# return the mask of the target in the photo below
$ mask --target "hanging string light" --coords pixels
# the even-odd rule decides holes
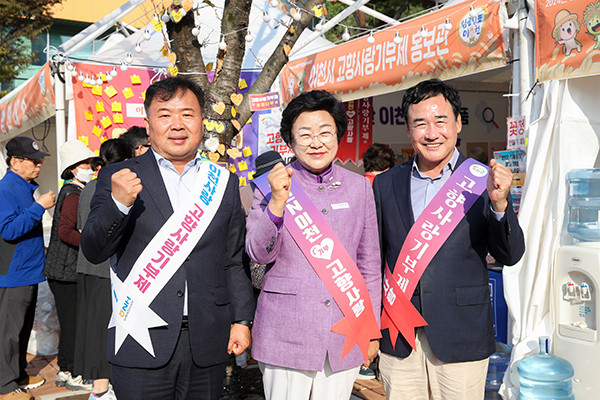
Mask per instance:
[[[138,53],[142,53],[142,47],[140,43],[136,43],[135,48],[135,52]]]
[[[219,44],[219,49],[221,50],[225,50],[227,48],[227,44],[224,39],[224,37],[222,34],[221,40]]]
[[[127,64],[131,64],[133,62],[133,58],[131,53],[130,52],[126,54],[125,61]]]
[[[470,9],[469,15],[471,18],[475,18],[477,16],[477,12],[471,4]]]
[[[302,17],[301,13],[301,9],[300,8],[296,8],[296,12],[293,15],[293,19],[296,21],[300,21]]]
[[[342,40],[347,41],[350,39],[350,35],[348,31],[348,29],[346,26],[344,32],[342,35]]]
[[[402,41],[401,36],[400,38],[399,32],[396,32],[393,41],[396,45],[400,45]]]
[[[151,34],[149,29],[147,27],[144,31],[143,38],[147,41],[151,39]]]
[[[450,22],[449,18],[446,18],[445,25],[444,23],[444,28],[448,31],[450,31],[452,28],[452,24]]]
[[[367,39],[367,43],[369,44],[373,44],[375,43],[375,39],[373,35],[373,32],[371,31],[368,38]]]
[[[116,77],[118,73],[117,74],[116,67],[112,67],[114,68],[111,70],[110,74],[112,77]]]
[[[428,33],[425,27],[423,26],[422,25],[420,32],[421,39],[422,38],[427,38],[428,34]]]
[[[251,32],[249,30],[245,37],[246,42],[251,42],[253,40],[253,36]]]
[[[263,12],[263,20],[265,23],[269,23],[271,21],[271,17],[267,12]]]
[[[197,37],[200,33],[200,27],[198,26],[194,26],[191,31],[192,35]]]

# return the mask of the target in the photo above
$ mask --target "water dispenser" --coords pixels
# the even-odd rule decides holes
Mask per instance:
[[[571,170],[567,176],[569,187],[569,197],[567,203],[569,207],[569,220],[568,231],[571,236],[577,239],[575,245],[563,246],[558,250],[554,272],[554,306],[556,318],[556,327],[554,335],[554,353],[570,362],[574,366],[573,393],[577,400],[598,400],[600,391],[600,379],[598,379],[600,368],[600,345],[598,332],[599,312],[600,248],[600,169],[588,169],[584,170]]]

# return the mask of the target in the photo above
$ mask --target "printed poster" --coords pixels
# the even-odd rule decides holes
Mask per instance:
[[[587,0],[544,0],[535,2],[537,71],[536,70],[537,79],[541,81],[597,74],[600,73],[600,0],[593,1]]]

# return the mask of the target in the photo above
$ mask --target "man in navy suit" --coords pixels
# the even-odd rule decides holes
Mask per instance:
[[[522,257],[525,248],[523,234],[513,211],[509,195],[512,173],[502,165],[491,159],[487,188],[470,209],[444,243],[425,270],[411,298],[411,302],[427,322],[427,326],[415,329],[416,351],[400,334],[393,346],[387,329],[382,330],[380,369],[387,399],[422,400],[462,400],[483,400],[488,358],[494,351],[493,319],[488,282],[486,255],[488,251],[500,264],[513,265]],[[414,159],[377,176],[374,182],[383,263],[393,270],[400,251],[409,231],[425,208],[460,164],[467,159],[456,149],[457,135],[462,127],[460,112],[460,95],[455,89],[435,79],[420,83],[406,92],[402,105],[408,136],[417,154]]]
[[[216,399],[220,397],[227,353],[241,354],[250,344],[250,323],[253,318],[254,306],[251,284],[242,267],[242,257],[245,233],[245,216],[240,202],[238,178],[222,168],[220,176],[226,188],[212,220],[185,260],[179,265],[169,265],[161,273],[173,267],[179,267],[148,307],[168,324],[149,329],[154,355],[130,335],[121,343],[114,327],[109,330],[107,356],[111,366],[111,380],[118,398],[130,400],[165,399]],[[112,256],[111,263],[120,281],[125,281],[142,252],[176,210],[183,205],[203,175],[203,161],[197,152],[203,137],[203,116],[204,94],[197,84],[181,78],[168,78],[149,86],[144,103],[146,114],[145,122],[152,148],[143,155],[101,169],[88,221],[84,228],[81,241],[84,254],[91,262],[99,263]]]

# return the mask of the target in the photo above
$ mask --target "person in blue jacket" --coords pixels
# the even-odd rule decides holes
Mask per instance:
[[[33,324],[39,283],[46,279],[41,275],[45,262],[45,252],[41,220],[45,210],[55,206],[55,196],[52,190],[40,196],[36,201],[33,195],[38,186],[34,179],[38,177],[44,160],[50,154],[40,151],[36,141],[26,137],[15,137],[6,144],[8,172],[0,181],[0,357],[0,399],[21,400],[33,399],[33,397],[20,389],[30,389],[41,386],[45,380],[40,376],[28,376],[25,370],[27,363],[26,356],[28,343]]]

